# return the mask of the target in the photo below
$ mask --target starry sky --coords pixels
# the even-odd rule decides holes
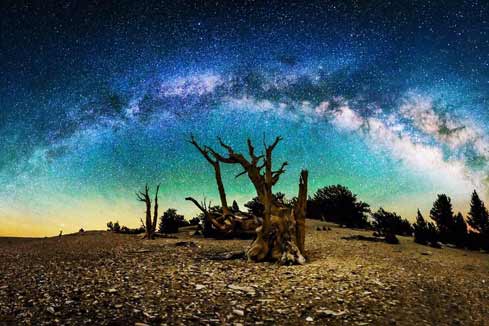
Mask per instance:
[[[412,220],[418,207],[427,215],[437,193],[448,193],[457,209],[465,213],[471,190],[476,189],[484,199],[488,199],[489,147],[489,40],[488,5],[482,1],[343,1],[140,1],[51,1],[42,5],[29,1],[3,1],[0,7],[0,235],[42,236],[85,229],[101,229],[109,219],[135,228],[145,209],[135,198],[134,191],[161,183],[160,198],[162,210],[172,206],[191,218],[197,210],[183,198],[189,195],[219,202],[212,169],[186,140],[192,132],[201,143],[217,146],[216,135],[242,151],[248,136],[260,145],[264,136],[271,141],[278,134],[285,139],[276,149],[275,162],[289,161],[288,171],[274,189],[295,196],[300,169],[310,169],[310,191],[331,184],[345,184],[375,209],[382,205]],[[234,179],[239,167],[224,166],[227,197],[242,204],[255,194],[247,178]]]

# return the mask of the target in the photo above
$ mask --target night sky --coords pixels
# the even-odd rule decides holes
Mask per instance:
[[[426,215],[437,193],[447,193],[464,214],[473,188],[488,200],[489,144],[489,41],[488,4],[480,0],[455,3],[424,1],[336,1],[265,2],[245,1],[118,1],[111,4],[83,1],[46,2],[41,5],[25,1],[3,1],[0,10],[0,235],[41,236],[84,229],[101,229],[109,219],[135,228],[145,209],[133,194],[147,183],[152,187],[161,182],[161,208],[173,207],[191,218],[197,210],[183,198],[188,195],[219,202],[212,168],[186,140],[192,132],[200,142],[216,146],[216,135],[243,151],[247,136],[260,145],[264,134],[269,141],[279,134],[285,139],[277,148],[274,162],[289,161],[288,171],[274,189],[295,196],[300,168],[310,170],[310,192],[325,185],[345,184],[376,210],[380,205],[413,220],[418,207]],[[247,178],[234,179],[239,167],[224,167],[228,198],[242,204],[255,194]]]

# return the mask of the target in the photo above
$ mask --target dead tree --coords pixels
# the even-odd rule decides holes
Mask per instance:
[[[154,201],[154,212],[152,218],[151,211],[151,199],[149,195],[149,189],[146,183],[144,192],[142,191],[136,193],[137,199],[140,201],[145,203],[146,207],[146,214],[145,223],[141,218],[141,222],[146,231],[144,238],[147,239],[154,239],[154,235],[155,235],[158,216],[158,194],[160,186],[161,185],[157,185],[156,190]]]
[[[305,263],[304,243],[305,237],[305,215],[307,199],[307,171],[303,170],[300,175],[298,200],[293,208],[288,208],[273,199],[272,187],[279,181],[280,176],[284,173],[287,162],[282,163],[278,170],[273,170],[272,159],[272,152],[282,139],[278,136],[271,145],[267,145],[264,140],[264,155],[256,155],[254,147],[250,139],[247,140],[249,159],[237,152],[231,147],[218,138],[221,147],[225,150],[226,154],[221,154],[210,147],[199,145],[192,135],[190,141],[214,168],[216,180],[223,209],[221,214],[210,214],[208,210],[191,197],[186,198],[196,204],[212,222],[216,229],[231,233],[236,231],[236,226],[242,218],[239,217],[246,213],[232,211],[228,208],[220,168],[220,163],[229,164],[239,164],[244,170],[236,176],[247,175],[254,186],[258,197],[264,208],[264,215],[263,219],[248,214],[247,219],[257,222],[249,227],[255,227],[256,237],[247,252],[249,260],[260,261],[269,260],[278,261],[284,264]]]
[[[214,169],[217,186],[221,203],[222,212],[212,212],[210,203],[206,205],[205,200],[201,203],[197,202],[194,198],[188,197],[185,199],[191,201],[204,213],[205,223],[208,223],[212,228],[211,236],[222,238],[229,238],[233,237],[248,238],[255,236],[256,229],[261,223],[261,219],[250,214],[238,210],[234,211],[228,207],[226,195],[221,173],[220,165],[220,161],[211,153],[209,148],[200,146],[192,135],[189,143],[195,146]]]

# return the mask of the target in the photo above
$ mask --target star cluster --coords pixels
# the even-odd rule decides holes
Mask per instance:
[[[72,1],[39,5],[27,2],[2,5],[0,24],[0,235],[53,235],[60,228],[70,231],[102,227],[108,219],[135,227],[143,210],[134,199],[134,191],[148,184],[162,183],[162,206],[176,208],[190,217],[196,212],[183,198],[188,195],[218,199],[211,170],[186,139],[192,133],[203,143],[216,146],[216,135],[242,150],[249,136],[259,145],[264,135],[268,140],[279,134],[285,138],[277,149],[276,160],[291,163],[275,190],[295,195],[300,168],[309,168],[311,189],[335,183],[345,184],[374,207],[384,206],[412,219],[417,209],[428,210],[437,192],[452,195],[456,208],[463,210],[473,188],[487,197],[489,146],[488,122],[489,44],[488,6],[480,1],[461,2],[457,5],[425,1],[403,2],[317,1],[299,2],[271,1],[209,2],[205,1],[137,2],[123,1],[113,4]],[[234,167],[224,167],[227,195],[242,204],[254,194],[246,178],[234,179]]]

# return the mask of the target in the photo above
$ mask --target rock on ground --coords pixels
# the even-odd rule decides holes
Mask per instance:
[[[239,252],[248,246],[250,240],[231,240],[223,241],[190,237],[188,231],[180,233],[176,239],[141,240],[136,236],[97,232],[43,239],[0,239],[0,324],[63,325],[250,325],[451,325],[455,322],[461,325],[489,325],[489,255],[449,248],[430,250],[413,242],[411,238],[400,237],[400,245],[341,239],[353,235],[371,235],[367,232],[340,228],[321,222],[309,221],[306,245],[309,261],[306,265],[286,267],[268,263],[251,263],[244,259],[216,260],[211,258],[228,251]],[[180,241],[192,241],[196,246],[174,246]],[[318,232],[316,227],[332,227],[330,232]]]

